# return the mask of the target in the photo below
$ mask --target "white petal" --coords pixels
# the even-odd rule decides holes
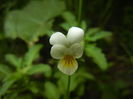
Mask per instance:
[[[68,75],[72,75],[77,69],[78,68],[78,64],[74,57],[72,56],[66,55],[68,56],[64,56],[59,62],[58,65],[58,69],[62,72]]]
[[[82,47],[80,43],[76,43],[72,45],[69,49],[69,53],[75,57],[76,58],[80,58],[83,54],[83,45]]]
[[[78,43],[82,41],[83,39],[84,33],[83,29],[77,27],[73,27],[69,29],[67,36],[68,41],[71,43]]]
[[[57,44],[56,44],[52,46],[51,51],[50,53],[52,57],[56,59],[60,59],[64,56],[66,48],[65,46]]]
[[[57,33],[52,34],[49,41],[51,45],[58,44],[66,44],[67,40],[66,41],[66,37],[63,33],[59,32],[55,32]]]

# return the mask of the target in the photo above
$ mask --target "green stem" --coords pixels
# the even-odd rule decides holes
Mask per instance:
[[[65,0],[67,10],[71,10],[71,2],[73,1],[69,0]]]
[[[70,86],[71,76],[68,76],[68,82],[66,94],[66,99],[69,99],[70,91]]]
[[[79,4],[78,13],[78,26],[80,26],[81,20],[82,8],[82,6],[83,0],[79,0]]]

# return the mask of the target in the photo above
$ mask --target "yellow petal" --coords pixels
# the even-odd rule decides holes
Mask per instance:
[[[78,64],[74,57],[69,55],[65,55],[59,62],[58,67],[59,70],[64,73],[68,75],[72,75],[77,69],[78,68]]]

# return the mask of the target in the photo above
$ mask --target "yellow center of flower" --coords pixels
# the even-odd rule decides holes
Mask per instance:
[[[74,57],[70,55],[65,55],[60,61],[58,65],[59,70],[68,75],[72,75],[77,69],[78,68],[78,64],[75,58],[76,57]]]
[[[62,64],[67,67],[71,67],[75,65],[76,63],[76,61],[74,57],[70,55],[66,55],[62,58],[64,59],[61,59],[61,64]]]

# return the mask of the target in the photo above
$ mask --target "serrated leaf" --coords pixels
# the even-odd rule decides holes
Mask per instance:
[[[45,64],[36,64],[38,65],[33,65],[27,72],[27,74],[31,75],[40,73],[44,73],[46,76],[50,76],[51,74],[51,67],[49,65]]]
[[[50,82],[46,82],[44,85],[45,90],[44,93],[45,97],[48,99],[60,99],[60,94],[58,90],[57,86],[54,86],[56,85]]]
[[[4,57],[7,59],[5,60],[9,62],[9,63],[17,68],[19,68],[21,65],[22,60],[23,59],[19,58],[13,54],[8,54]]]
[[[26,66],[31,66],[33,61],[39,56],[39,52],[42,47],[42,45],[38,44],[36,45],[35,45],[30,48],[29,49],[25,56],[24,55],[23,65]]]
[[[99,66],[100,69],[101,67],[101,70],[106,70],[108,68],[108,64],[105,56],[104,53],[102,53],[101,49],[92,44],[88,44],[85,49],[86,53],[86,55],[92,58],[95,63]]]
[[[35,42],[38,40],[39,36],[41,36],[47,34],[48,31],[51,30],[52,25],[53,21],[54,20],[52,19],[61,14],[64,9],[64,3],[63,1],[55,0],[44,0],[40,1],[32,1],[25,7],[21,10],[16,10],[9,12],[7,16],[6,15],[5,26],[4,25],[6,36],[12,38],[17,38],[17,37],[22,39],[28,43]]]
[[[101,39],[111,36],[113,34],[111,32],[102,30],[98,28],[93,28],[89,29],[86,33],[86,37],[85,35],[87,41],[93,41],[93,42],[98,40]]]

